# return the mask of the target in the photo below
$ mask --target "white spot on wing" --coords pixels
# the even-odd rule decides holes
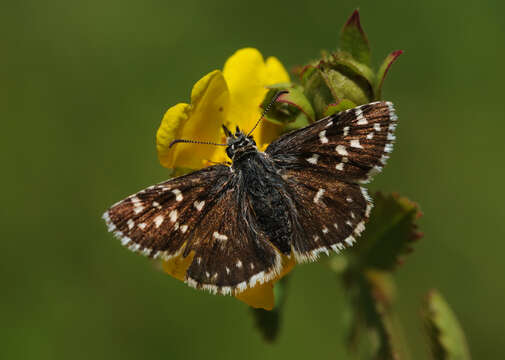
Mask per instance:
[[[357,123],[359,125],[364,125],[368,124],[368,122],[364,116],[362,110],[359,108],[357,108],[355,112],[355,114],[358,120]]]
[[[244,281],[238,284],[237,285],[238,291],[242,292],[243,291],[247,288],[247,283]]]
[[[172,192],[176,197],[176,201],[179,202],[183,200],[183,197],[181,191],[178,189],[173,189]]]
[[[368,134],[367,134],[366,138],[370,140],[371,139],[373,139],[374,135],[374,133],[372,132]]]
[[[381,172],[382,171],[382,167],[375,165],[367,174],[368,177],[371,177]]]
[[[335,149],[339,155],[346,156],[348,155],[348,153],[345,146],[341,145],[338,145]]]
[[[337,164],[335,168],[338,170],[343,171],[344,168],[344,164],[342,163],[338,163],[340,164]]]
[[[319,154],[313,154],[312,157],[305,159],[310,163],[315,165],[316,164],[317,164],[319,156]]]
[[[367,203],[365,214],[366,217],[369,217],[371,211],[373,206],[370,202],[368,205]]]
[[[180,228],[181,232],[184,233],[187,231],[188,227],[188,225],[182,225]]]
[[[264,278],[265,274],[264,271],[260,272],[260,273],[253,275],[249,281],[249,285],[250,287],[254,287],[257,282],[261,284],[265,283],[264,282]]]
[[[330,120],[327,124],[326,127],[329,127],[333,125],[333,121]]]
[[[328,138],[324,135],[326,135],[326,130],[324,130],[319,133],[319,137],[322,144],[328,143]]]
[[[228,237],[226,235],[218,233],[216,230],[213,234],[213,237],[216,239],[220,241],[224,241],[228,240]]]
[[[361,148],[361,149],[363,148],[360,143],[359,140],[360,139],[352,139],[354,140],[350,140],[350,146],[356,148]]]
[[[375,123],[374,126],[374,130],[378,132],[381,131],[381,128],[379,123]]]
[[[356,227],[356,228],[354,232],[358,235],[359,235],[363,232],[365,228],[364,221],[361,221]]]
[[[162,215],[158,215],[154,220],[154,221],[156,228],[159,228],[163,221],[164,221],[164,217]]]
[[[239,259],[236,263],[237,268],[241,268],[242,267],[242,263]]]
[[[176,222],[176,221],[178,217],[178,215],[177,210],[172,210],[169,215],[171,223],[172,222]]]
[[[349,133],[349,126],[347,126],[343,128],[343,135],[344,137],[348,135]]]
[[[133,220],[131,219],[130,218],[127,222],[128,228],[131,230],[134,226],[135,224]]]
[[[142,230],[144,230],[146,227],[147,226],[146,223],[141,223],[137,226]]]
[[[356,242],[355,238],[351,235],[352,236],[347,237],[344,241],[350,246],[351,246]]]
[[[313,201],[315,202],[313,203],[318,203],[320,199],[323,195],[325,191],[325,189],[319,189],[314,197]]]
[[[199,211],[201,211],[205,203],[205,201],[200,201],[202,202],[195,201],[193,205],[194,205],[195,208]]]

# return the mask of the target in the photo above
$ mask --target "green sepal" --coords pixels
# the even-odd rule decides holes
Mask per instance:
[[[388,55],[383,62],[378,71],[375,85],[374,90],[375,96],[375,100],[380,100],[381,96],[382,88],[385,78],[391,66],[396,60],[403,52],[402,50],[397,50]]]
[[[255,325],[265,341],[270,342],[275,342],[278,337],[281,327],[283,308],[286,300],[288,289],[288,283],[289,275],[284,277],[274,285],[274,292],[275,304],[273,309],[269,311],[262,309],[258,309],[250,308],[255,321]]]
[[[423,235],[417,231],[416,220],[422,215],[417,204],[404,197],[402,197],[397,194],[384,195],[380,193],[376,193],[373,198],[375,204],[365,231],[357,245],[347,252],[353,257],[353,263],[361,268],[372,269],[386,270],[393,271],[403,260],[405,255],[412,251],[412,244]]]
[[[433,360],[467,360],[471,359],[470,353],[464,333],[458,320],[448,304],[438,291],[432,289],[428,294],[422,308],[422,314],[424,322],[424,329],[428,337]]]
[[[323,114],[326,117],[342,111],[356,107],[357,105],[351,101],[346,99],[345,99],[337,103],[329,104]]]
[[[321,73],[334,97],[334,102],[344,99],[348,99],[356,104],[364,104],[368,103],[371,96],[370,87],[368,81],[362,77],[346,67],[326,67]]]
[[[370,94],[373,90],[373,85],[375,82],[375,74],[369,66],[354,59],[351,54],[345,51],[341,51],[337,50],[333,55],[332,53],[331,66],[335,68],[343,67],[347,68],[346,70],[351,72],[357,75],[362,77],[368,81],[367,87],[369,88]]]
[[[304,94],[311,103],[317,120],[323,117],[325,111],[329,104],[335,103],[337,100],[332,92],[331,88],[328,84],[327,79],[320,70],[320,69],[309,64],[306,68],[302,75],[302,82],[304,89]]]
[[[343,50],[348,52],[358,61],[367,65],[370,65],[370,46],[366,35],[360,23],[359,11],[355,10],[345,24],[340,35],[340,46]]]
[[[281,90],[288,90],[289,92],[281,95],[273,105],[272,109],[265,114],[265,119],[274,124],[284,126],[283,131],[295,129],[303,127],[314,121],[315,117],[314,111],[310,103],[303,93],[303,89],[300,85],[286,84],[277,84],[269,87],[270,90],[267,93],[261,106],[264,110],[276,94]]]

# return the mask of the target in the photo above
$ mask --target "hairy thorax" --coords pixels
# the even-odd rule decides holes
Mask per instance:
[[[259,152],[256,150],[243,153],[239,158],[235,158],[233,164],[233,169],[238,173],[240,181],[240,188],[251,211],[250,213],[255,215],[254,219],[247,219],[250,224],[254,227],[256,232],[261,231],[283,254],[289,254],[291,250],[291,244],[292,222],[289,216],[291,212],[290,206],[288,198],[284,192],[283,180],[278,173],[274,163],[270,160],[266,154]]]

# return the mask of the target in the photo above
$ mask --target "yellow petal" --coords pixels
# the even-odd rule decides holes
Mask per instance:
[[[164,116],[156,136],[158,156],[162,165],[168,168],[180,167],[194,169],[202,168],[208,160],[215,161],[223,161],[224,150],[215,146],[178,143],[169,149],[170,143],[176,139],[184,139],[217,142],[223,141],[221,127],[229,110],[229,91],[221,71],[215,70],[202,78],[194,85],[191,96],[191,105],[185,104],[179,104],[169,109]]]
[[[250,48],[245,48],[238,51],[228,59],[224,66],[223,73],[229,88],[231,101],[230,111],[227,118],[227,125],[233,128],[237,125],[244,131],[247,132],[251,130],[261,115],[261,110],[260,106],[267,92],[267,86],[282,82],[289,82],[289,77],[282,65],[276,58],[270,57],[265,64],[262,54],[256,49]],[[254,135],[256,141],[260,146],[266,142],[271,140],[279,135],[280,127],[271,127],[263,121],[255,132]]]
[[[290,82],[290,78],[288,73],[280,61],[275,57],[268,57],[266,61],[266,82],[270,84],[270,85],[280,83],[286,83]]]
[[[254,308],[261,308],[267,310],[272,310],[274,306],[273,282],[269,282],[264,284],[253,287],[246,290],[239,294],[235,295],[236,298],[241,301]]]
[[[181,281],[185,280],[186,271],[191,264],[195,253],[191,252],[185,259],[181,254],[167,261],[163,261],[162,264],[163,270],[168,274]],[[184,244],[182,248],[185,248]]]

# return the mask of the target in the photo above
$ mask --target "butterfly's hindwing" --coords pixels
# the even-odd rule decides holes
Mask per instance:
[[[265,151],[273,157],[277,165],[284,168],[313,169],[326,172],[343,181],[362,182],[368,182],[372,176],[381,171],[389,156],[389,153],[393,150],[394,134],[397,119],[393,106],[390,102],[376,102],[357,107],[322,119],[306,127],[284,135],[275,141]]]
[[[254,232],[244,216],[244,211],[240,208],[243,203],[238,200],[242,192],[240,188],[236,185],[231,187],[212,205],[212,209],[199,221],[198,226],[192,235],[192,239],[187,250],[195,253],[192,263],[187,271],[187,282],[191,286],[225,294],[243,291],[247,288],[272,279],[281,272],[281,259],[280,254],[274,246],[268,241],[264,234]]]
[[[338,253],[342,250],[353,245],[364,229],[373,204],[365,189],[356,184],[343,182],[333,179],[331,175],[318,172],[288,169],[281,171],[296,208],[298,228],[294,234],[292,244],[293,252],[298,262],[315,261],[322,252],[328,254],[332,250]]]

